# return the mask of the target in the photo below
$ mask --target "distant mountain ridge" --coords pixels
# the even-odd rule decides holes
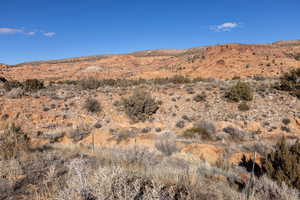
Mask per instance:
[[[177,75],[208,78],[209,77],[224,79],[232,78],[237,76],[242,77],[257,75],[272,77],[277,76],[291,69],[300,67],[300,62],[293,55],[300,55],[300,40],[290,40],[286,41],[279,41],[268,44],[225,44],[219,45],[198,47],[187,49],[163,49],[139,51],[126,54],[96,55],[54,60],[27,62],[9,66],[9,70],[3,71],[8,65],[0,65],[0,71],[13,79],[22,79],[35,78],[49,80],[72,80],[92,76],[98,78],[125,78],[129,79],[146,78],[167,77]]]

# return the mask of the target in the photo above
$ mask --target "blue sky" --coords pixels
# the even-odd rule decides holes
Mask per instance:
[[[187,48],[199,46],[227,43],[265,43],[282,40],[300,39],[300,0],[163,0],[0,0],[0,63],[14,64],[26,61],[52,59],[100,54],[125,53],[139,50],[167,48]]]

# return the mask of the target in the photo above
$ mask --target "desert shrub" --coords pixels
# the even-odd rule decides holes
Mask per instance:
[[[239,81],[236,85],[232,87],[225,93],[225,97],[229,100],[231,101],[238,102],[242,100],[245,101],[251,101],[253,98],[253,93],[251,87],[247,83]]]
[[[185,122],[181,120],[177,122],[176,125],[177,128],[184,128],[185,124]]]
[[[100,82],[97,80],[93,78],[87,78],[80,80],[79,83],[80,88],[84,90],[91,89],[98,89],[96,88],[100,87]]]
[[[173,134],[167,132],[156,138],[155,146],[157,150],[161,152],[162,153],[167,156],[171,156],[171,155],[179,150],[179,149],[176,144],[176,136]]]
[[[294,58],[298,61],[300,61],[300,53],[298,53],[294,55]]]
[[[195,92],[193,88],[191,87],[190,87],[186,89],[187,94],[194,94]]]
[[[3,86],[6,91],[10,91],[14,88],[22,87],[22,83],[21,83],[18,81],[8,81],[4,83],[4,86]]]
[[[127,87],[136,86],[144,84],[163,85],[171,83],[175,84],[179,84],[194,83],[203,81],[210,82],[214,80],[211,78],[205,79],[201,78],[197,78],[191,79],[187,77],[180,75],[176,75],[172,77],[161,78],[145,79],[139,78],[141,79],[96,79],[92,77],[85,78],[80,80],[69,80],[53,82],[52,81],[51,85],[56,84],[58,84],[79,85],[80,88],[84,90],[91,89],[96,89],[100,87],[106,86],[115,87]],[[189,91],[192,92],[192,90]]]
[[[9,81],[5,78],[3,77],[0,77],[0,82],[4,83],[7,82]]]
[[[25,81],[22,84],[22,88],[27,92],[33,92],[44,88],[44,84],[43,81],[35,79],[29,79]]]
[[[284,75],[280,77],[280,84],[279,89],[286,91],[289,91],[291,95],[293,95],[299,98],[300,98],[300,69],[294,69],[289,72],[285,73]]]
[[[193,81],[191,80],[187,77],[180,75],[176,75],[172,77],[162,78],[158,78],[152,79],[148,82],[152,82],[152,83],[160,85],[165,84],[171,83],[175,84],[179,84],[190,83]]]
[[[11,98],[15,99],[13,98],[18,98],[22,97],[25,93],[25,91],[20,87],[16,88],[14,88],[9,91],[6,95],[7,97]]]
[[[210,122],[203,121],[199,123],[194,125],[193,127],[184,131],[183,136],[185,138],[198,138],[204,140],[213,140],[214,138],[214,134],[216,131],[215,125],[214,124]]]
[[[133,95],[127,98],[123,98],[121,103],[128,117],[135,122],[144,121],[148,119],[153,115],[154,115],[159,108],[160,104],[160,103],[155,100],[150,94],[146,92],[141,90],[136,90]]]
[[[204,93],[200,93],[202,94],[198,94],[193,97],[193,99],[195,102],[199,102],[207,100],[206,99],[206,94]]]
[[[5,159],[10,159],[16,157],[19,153],[28,149],[29,138],[27,136],[21,129],[13,124],[11,124],[13,125],[6,130],[0,133],[0,158]]]
[[[80,124],[80,125],[70,131],[70,134],[67,136],[72,139],[73,142],[77,142],[80,141],[88,136],[91,132],[91,127],[86,124]]]
[[[266,172],[268,176],[280,184],[284,183],[291,187],[297,188],[299,191],[300,187],[300,142],[298,141],[291,145],[288,145],[286,139],[282,138],[276,145],[274,150],[270,153],[268,155],[266,159],[265,166]]]
[[[168,200],[198,200],[211,199],[215,200],[236,199],[245,199],[244,196],[229,187],[229,185],[222,181],[218,182],[204,178],[197,177],[198,173],[191,170],[186,166],[189,165],[182,160],[174,160],[169,157],[153,167],[147,166],[147,171],[139,170],[112,165],[106,166],[92,166],[88,159],[77,158],[70,161],[68,165],[68,171],[64,187],[60,189],[55,199],[69,200],[78,199],[102,199],[116,199],[121,200],[136,199],[151,200],[155,199]],[[148,153],[144,154],[143,152],[136,154],[135,150],[129,154],[138,160],[144,159],[151,160],[147,155]],[[120,152],[119,157],[123,157],[123,153]],[[209,168],[208,170],[213,171]]]
[[[232,126],[228,126],[224,128],[223,129],[224,132],[229,134],[232,140],[238,141],[247,139],[247,136],[244,131],[241,130]]]
[[[242,156],[240,163],[239,161],[239,166],[245,168],[248,172],[252,172],[253,169],[253,172],[256,177],[260,177],[264,174],[265,170],[264,167],[262,167],[251,158],[248,159],[244,154],[243,157]]]
[[[246,111],[250,110],[250,108],[248,104],[247,103],[243,101],[244,102],[242,102],[238,105],[238,109],[241,111]]]
[[[283,124],[287,125],[291,123],[291,120],[287,118],[284,118],[282,121]]]
[[[236,76],[232,77],[232,80],[237,80],[241,79],[240,76]]]
[[[296,53],[294,54],[288,54],[289,57],[293,58],[298,61],[300,61],[300,53]]]
[[[222,59],[221,59],[216,62],[216,63],[221,65],[225,65],[225,61]]]
[[[134,138],[136,135],[134,131],[128,130],[119,130],[121,131],[116,131],[118,132],[113,134],[115,135],[111,138],[117,142],[117,144],[121,143],[123,141],[127,141],[131,138]]]
[[[90,98],[88,98],[85,102],[84,107],[87,111],[93,113],[97,113],[102,111],[102,109],[101,105],[98,100]]]
[[[190,83],[191,81],[190,79],[181,75],[176,75],[170,78],[169,79],[170,82],[175,84],[179,84]]]

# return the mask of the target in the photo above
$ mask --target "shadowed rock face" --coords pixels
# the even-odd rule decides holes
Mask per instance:
[[[9,69],[1,67],[2,74],[13,79],[18,80],[33,78],[49,80],[75,80],[87,76],[91,76],[99,78],[127,78],[131,79],[142,78],[149,79],[147,78],[168,77],[178,75],[183,75],[193,77],[201,77],[205,78],[212,77],[220,79],[230,79],[234,77],[244,77],[256,75],[271,77],[277,76],[291,69],[300,67],[300,61],[296,59],[300,51],[300,41],[281,41],[270,44],[255,45],[241,44],[231,44],[201,47],[189,49],[177,50],[152,50],[136,52],[128,54],[112,55],[104,55],[47,61],[32,62],[24,63],[9,67]]]

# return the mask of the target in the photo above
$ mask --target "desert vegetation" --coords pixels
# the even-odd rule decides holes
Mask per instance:
[[[299,142],[300,120],[298,92],[299,70],[295,69],[276,77],[257,75],[253,76],[240,74],[225,79],[191,76],[187,76],[183,73],[186,69],[184,63],[160,67],[164,70],[172,69],[177,71],[165,77],[140,78],[126,74],[127,79],[117,78],[100,78],[96,76],[81,76],[73,80],[57,79],[8,79],[0,84],[0,199],[66,200],[131,199],[163,199],[174,200],[187,199],[194,200],[203,199],[278,200],[299,199]],[[202,62],[204,66],[209,56],[204,53],[209,50],[196,50],[172,55],[176,60],[184,55],[184,60],[192,65]],[[259,67],[268,69],[279,65],[285,67],[273,55],[258,51],[247,56],[261,56]],[[215,63],[221,68],[233,64],[225,58],[218,58]],[[242,66],[250,71],[255,65],[248,60]],[[137,54],[138,58],[151,58],[151,55]],[[47,64],[56,65],[61,61],[54,61]],[[155,59],[160,59],[160,55],[155,52]],[[85,62],[80,58],[76,63]],[[65,60],[65,65],[73,60]],[[106,70],[105,65],[98,70]],[[223,46],[222,51],[230,47]],[[290,57],[293,61],[298,59]]]
[[[84,108],[89,112],[94,113],[96,113],[101,112],[102,108],[101,105],[98,100],[92,98],[88,98],[85,102]]]
[[[4,86],[5,90],[9,91],[13,89],[14,88],[21,88],[26,91],[29,92],[33,92],[41,89],[44,88],[44,84],[43,81],[35,79],[29,79],[23,82],[15,81],[8,81],[4,83]]]
[[[297,175],[280,167],[284,166],[292,170],[291,164],[287,166],[285,162],[295,162],[298,142],[289,147],[285,145],[286,140],[281,140],[272,152],[268,154],[265,166],[266,175],[262,174],[258,177],[252,177],[254,182],[249,181],[251,177],[247,170],[247,166],[240,165],[223,168],[224,164],[210,164],[200,159],[196,160],[186,160],[182,158],[188,154],[176,153],[180,150],[175,143],[176,136],[166,133],[157,139],[156,147],[160,152],[151,151],[138,145],[124,150],[119,150],[115,148],[109,148],[97,147],[93,156],[88,148],[75,145],[67,147],[60,145],[52,145],[42,150],[34,149],[28,146],[28,140],[15,135],[23,131],[13,125],[7,129],[4,136],[9,138],[0,143],[2,152],[0,163],[1,167],[0,174],[2,178],[0,182],[1,198],[12,197],[17,200],[23,195],[27,195],[31,199],[108,199],[133,199],[137,198],[146,199],[166,198],[171,199],[249,199],[249,194],[254,200],[272,199],[279,200],[298,199],[299,194],[297,190]],[[243,173],[248,177],[245,181],[239,177],[239,173]],[[211,130],[211,125],[201,125]],[[10,142],[15,136],[18,142]],[[292,177],[282,176],[281,172]],[[282,163],[277,161],[281,159],[286,160]],[[242,162],[248,162],[245,158]],[[32,188],[28,185],[36,186]]]
[[[299,98],[300,96],[299,88],[300,88],[299,84],[300,70],[300,69],[294,69],[286,73],[282,76],[281,76],[280,80],[280,84],[279,88],[282,90],[290,92],[290,94],[295,96]]]
[[[287,144],[287,140],[283,137],[276,145],[274,151],[267,155],[265,166],[266,173],[269,177],[273,179],[280,184],[284,183],[291,187],[299,189],[300,186],[299,181],[299,175],[300,177],[299,170],[300,165],[299,160],[299,156],[300,146],[299,141],[297,141],[293,144]]]
[[[239,81],[236,85],[232,87],[226,92],[225,97],[229,100],[234,102],[238,102],[242,100],[245,101],[251,101],[253,98],[253,93],[251,88],[247,83]]]
[[[153,98],[150,94],[146,92],[141,90],[136,90],[133,95],[127,98],[122,99],[122,106],[129,118],[135,122],[144,121],[151,118],[156,112],[159,108],[159,102]]]

